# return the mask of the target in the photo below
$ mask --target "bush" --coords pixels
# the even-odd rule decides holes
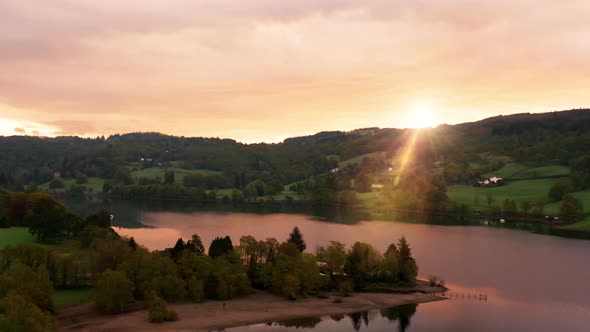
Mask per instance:
[[[169,276],[163,276],[165,277],[160,277],[153,280],[153,289],[159,297],[160,296],[168,301],[174,302],[179,301],[184,299],[186,295],[185,285],[183,281],[177,277]]]
[[[168,321],[174,321],[178,320],[178,315],[176,311],[168,308],[168,304],[161,298],[156,296],[150,300],[149,308],[148,309],[148,313],[149,321],[153,323],[162,323]]]
[[[350,296],[353,291],[354,286],[352,282],[353,281],[347,280],[343,281],[342,280],[339,284],[339,294],[344,297],[346,297]]]
[[[430,276],[428,280],[429,280],[430,286],[444,286],[445,282],[440,277],[436,276]]]

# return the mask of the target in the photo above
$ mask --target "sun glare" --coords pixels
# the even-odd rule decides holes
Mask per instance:
[[[414,106],[411,110],[408,123],[408,127],[413,128],[421,128],[432,127],[436,126],[436,115],[430,105],[423,104]]]

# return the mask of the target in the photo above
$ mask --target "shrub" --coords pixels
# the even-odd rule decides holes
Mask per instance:
[[[149,321],[153,323],[162,323],[168,321],[174,321],[178,320],[178,315],[176,311],[168,308],[168,304],[161,298],[156,296],[150,300],[148,311]]]
[[[353,291],[354,286],[352,282],[353,281],[347,280],[343,281],[342,280],[339,284],[339,294],[344,297],[350,296]]]

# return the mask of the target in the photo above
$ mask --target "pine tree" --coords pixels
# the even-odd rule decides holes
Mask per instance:
[[[399,252],[399,256],[400,260],[405,260],[410,259],[412,258],[411,254],[411,250],[409,246],[407,241],[403,235],[399,240],[397,245]]]
[[[299,252],[303,252],[306,248],[306,244],[303,238],[302,234],[297,226],[295,226],[292,231],[289,235],[289,239],[286,242],[295,244]]]
[[[174,257],[175,258],[180,256],[182,252],[185,248],[186,247],[185,243],[182,238],[179,238],[176,243],[172,250],[172,257]]]

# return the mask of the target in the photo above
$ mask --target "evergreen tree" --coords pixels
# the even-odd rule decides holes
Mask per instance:
[[[128,242],[130,247],[134,250],[136,250],[138,245],[137,244],[134,238],[135,237],[130,237],[132,238],[129,238]]]
[[[233,251],[233,245],[231,240],[229,236],[223,237],[225,238],[216,237],[212,242],[209,249],[209,256],[214,257],[218,257],[223,256],[232,251]]]
[[[410,248],[408,243],[404,236],[402,236],[399,240],[397,245],[399,252],[398,257],[399,255],[400,260],[407,260],[412,258],[411,253],[411,248]]]
[[[287,241],[288,243],[292,243],[296,245],[297,249],[301,252],[305,251],[306,247],[306,244],[303,238],[302,234],[297,226],[295,226],[292,231],[289,235],[289,237]]]
[[[171,252],[173,258],[180,257],[180,256],[182,252],[186,247],[186,245],[182,238],[179,238],[176,243],[172,250],[172,254]]]

